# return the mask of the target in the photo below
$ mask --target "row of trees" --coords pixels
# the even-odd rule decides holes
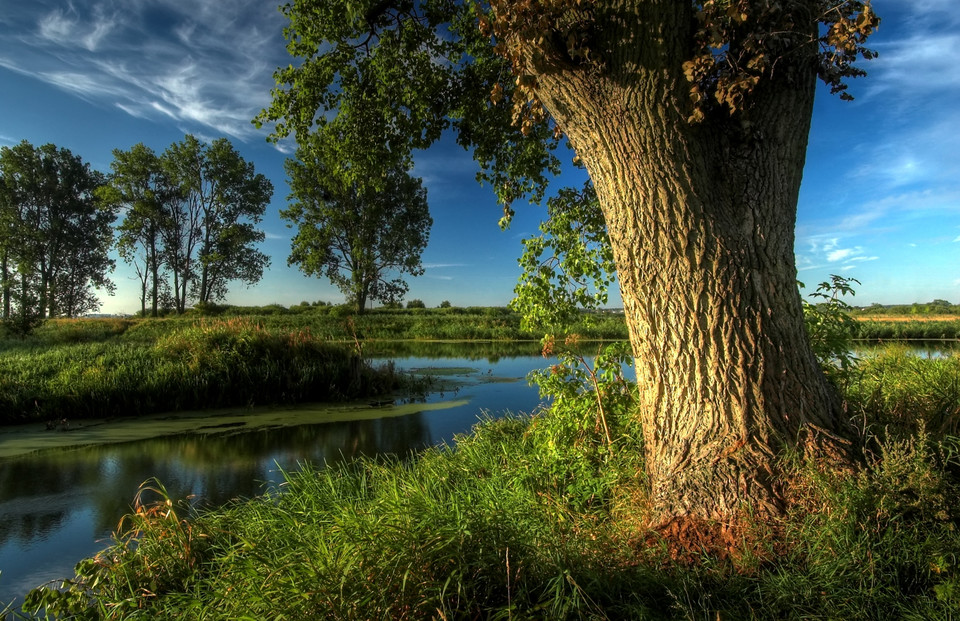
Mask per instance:
[[[25,331],[44,318],[79,315],[99,308],[98,289],[110,293],[116,288],[108,277],[115,265],[109,254],[115,243],[120,257],[135,268],[141,284],[141,310],[146,314],[148,301],[154,316],[161,305],[183,312],[191,302],[208,303],[225,298],[229,281],[239,280],[251,284],[260,279],[269,258],[257,249],[265,234],[256,228],[272,195],[272,184],[238,154],[227,139],[219,139],[208,145],[189,135],[159,155],[141,143],[127,151],[115,150],[110,176],[94,170],[69,150],[50,144],[36,147],[26,141],[0,150],[0,284],[3,320]],[[113,224],[122,213],[123,218],[115,232]]]
[[[272,184],[238,153],[227,139],[221,138],[206,146],[190,134],[183,141],[173,144],[160,155],[141,143],[127,151],[115,150],[110,184],[103,194],[107,203],[125,208],[126,215],[118,230],[118,249],[120,256],[136,270],[140,285],[141,312],[157,316],[159,307],[171,307],[182,314],[191,301],[206,304],[224,299],[229,282],[237,280],[249,284],[259,281],[270,259],[255,246],[264,240],[264,233],[257,228],[273,193]]]
[[[2,291],[2,319],[25,330],[43,318],[61,315],[74,316],[97,308],[99,304],[94,288],[111,291],[113,286],[107,276],[114,264],[107,254],[113,242],[112,224],[116,217],[115,211],[98,199],[98,191],[106,182],[106,178],[68,150],[47,144],[37,148],[25,141],[18,145],[0,150],[0,287]]]

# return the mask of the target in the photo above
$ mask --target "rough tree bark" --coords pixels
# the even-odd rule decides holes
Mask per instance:
[[[795,217],[816,81],[815,67],[781,65],[774,78],[754,92],[754,105],[745,116],[716,115],[698,124],[688,123],[690,86],[681,65],[690,55],[691,4],[674,0],[605,3],[593,13],[602,37],[591,44],[604,55],[603,69],[593,71],[554,53],[531,53],[541,100],[571,141],[597,189],[614,252],[636,366],[651,499],[657,525],[680,519],[730,520],[749,504],[758,513],[777,514],[784,508],[778,457],[791,447],[848,460],[850,453],[839,403],[812,354],[804,331],[794,256]]]

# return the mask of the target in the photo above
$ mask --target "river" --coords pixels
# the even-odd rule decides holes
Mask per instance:
[[[47,430],[40,424],[16,428],[0,428],[0,608],[14,600],[17,609],[25,591],[49,581],[72,576],[74,564],[104,548],[142,483],[155,476],[175,499],[188,499],[196,506],[216,506],[234,498],[254,496],[282,480],[281,470],[293,470],[306,460],[318,464],[381,454],[405,455],[428,446],[452,442],[456,434],[467,432],[482,416],[499,417],[508,412],[530,413],[540,405],[539,392],[524,379],[530,371],[556,362],[539,356],[536,344],[408,343],[390,351],[366,352],[374,358],[390,358],[402,369],[427,371],[441,381],[459,385],[459,389],[437,392],[420,401],[385,404],[308,405],[282,408],[230,409],[112,421],[84,421],[60,430]],[[916,356],[936,357],[955,350],[952,346],[918,344],[912,347]],[[857,353],[869,356],[871,347],[862,347]]]
[[[296,469],[301,462],[328,463],[364,455],[392,454],[405,455],[428,446],[452,442],[455,435],[469,431],[482,416],[499,417],[508,412],[532,412],[540,403],[538,391],[524,379],[529,371],[553,363],[538,356],[536,344],[493,349],[491,344],[458,344],[454,346],[434,346],[432,355],[423,355],[422,349],[391,355],[398,367],[429,373],[444,385],[458,384],[419,401],[382,404],[311,405],[268,409],[232,409],[151,417],[125,421],[86,421],[69,424],[65,429],[47,430],[42,424],[0,429],[0,602],[20,604],[25,591],[49,581],[72,576],[74,564],[106,547],[122,516],[127,513],[140,484],[155,476],[175,499],[189,498],[194,505],[215,506],[237,497],[251,497],[282,480],[281,470]]]

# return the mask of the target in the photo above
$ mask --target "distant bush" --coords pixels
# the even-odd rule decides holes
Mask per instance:
[[[412,299],[407,302],[406,307],[408,309],[422,309],[427,308],[425,304],[422,300],[418,299]]]

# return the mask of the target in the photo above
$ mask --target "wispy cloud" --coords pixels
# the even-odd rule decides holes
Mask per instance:
[[[857,252],[861,249],[857,248],[846,248],[830,251],[832,252],[827,253],[826,258],[828,262],[835,262],[840,261],[848,257],[855,252]]]
[[[0,48],[5,50],[0,66],[31,76],[92,102],[112,106],[138,118],[171,117],[195,133],[201,128],[243,140],[262,135],[249,121],[269,102],[273,68],[288,62],[281,33],[285,21],[273,4],[252,0],[237,0],[226,10],[221,2],[210,0],[157,0],[147,3],[106,0],[65,4],[52,0],[35,0],[5,7],[5,19],[0,22]]]
[[[814,236],[806,239],[806,250],[797,254],[797,260],[798,272],[822,269],[838,270],[845,272],[852,270],[860,263],[879,260],[879,256],[867,253],[864,247],[857,245],[848,245],[842,237]]]
[[[62,44],[70,43],[75,25],[75,20],[69,18],[63,11],[58,9],[42,17],[38,23],[38,28],[40,36],[55,43]]]
[[[426,269],[456,268],[463,267],[469,267],[469,264],[461,263],[427,263],[422,265]]]

